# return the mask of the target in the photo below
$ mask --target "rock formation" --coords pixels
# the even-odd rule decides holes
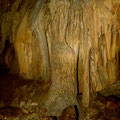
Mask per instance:
[[[32,79],[44,82],[51,81],[51,86],[47,98],[42,106],[47,109],[49,115],[57,116],[61,114],[64,108],[73,105],[78,105],[77,96],[78,94],[82,94],[82,102],[84,106],[88,108],[89,104],[90,95],[96,94],[94,93],[103,89],[119,80],[120,62],[120,52],[119,54],[120,46],[120,0],[13,0],[10,3],[6,0],[7,7],[2,1],[0,4],[2,10],[3,4],[5,7],[0,13],[0,30],[1,28],[0,37],[0,53],[1,59],[3,58],[4,62],[12,73],[17,73],[21,76],[26,79]],[[7,41],[9,44],[7,47]]]

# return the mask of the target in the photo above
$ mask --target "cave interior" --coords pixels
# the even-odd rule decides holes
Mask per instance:
[[[0,120],[120,120],[120,0],[0,0]]]

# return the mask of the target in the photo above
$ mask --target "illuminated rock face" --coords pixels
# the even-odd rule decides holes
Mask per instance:
[[[64,2],[62,1],[60,2],[52,1],[49,3],[43,3],[42,8],[44,8],[39,11],[37,18],[33,21],[33,29],[35,32],[38,39],[42,44],[43,50],[49,51],[48,52],[49,59],[50,65],[50,69],[52,84],[48,95],[48,99],[45,101],[44,105],[45,107],[51,115],[60,115],[58,114],[62,112],[62,110],[68,106],[72,105],[77,104],[77,89],[76,70],[76,52],[69,42],[72,38],[72,36],[68,36],[71,38],[65,38],[68,37],[67,32],[69,29],[67,23],[68,25],[68,20],[70,16],[69,14],[70,6],[70,2],[68,1]],[[44,59],[46,59],[46,54]]]
[[[50,115],[55,115],[61,113],[64,108],[70,105],[77,104],[77,94],[83,93],[82,100],[85,107],[89,105],[89,92],[99,91],[103,89],[107,86],[114,83],[115,81],[119,79],[119,67],[120,55],[119,51],[120,37],[120,4],[119,0],[87,0],[83,1],[71,0],[60,0],[62,1],[50,0],[26,1],[24,0],[23,3],[19,0],[13,4],[12,13],[13,22],[10,17],[11,13],[6,13],[10,15],[8,20],[11,24],[6,30],[2,29],[2,33],[6,32],[8,34],[2,34],[2,43],[0,47],[1,51],[3,50],[5,42],[7,36],[9,36],[11,42],[14,46],[16,57],[18,61],[19,69],[19,74],[25,78],[32,79],[47,81],[51,80],[52,82],[48,97],[43,106],[46,107]],[[6,24],[3,19],[2,25]],[[20,3],[24,4],[20,6]]]
[[[120,1],[110,1],[106,0],[101,2],[99,1],[92,1],[87,4],[83,10],[83,28],[82,32],[83,40],[83,44],[80,48],[82,49],[81,56],[82,56],[83,66],[84,72],[83,77],[84,78],[80,80],[80,86],[82,82],[82,80],[84,79],[82,92],[83,90],[83,103],[89,103],[89,92],[87,96],[86,92],[87,94],[86,86],[88,90],[89,89],[88,85],[89,86],[88,82],[89,80],[92,91],[99,91],[109,85],[114,83],[115,81],[119,79],[119,40],[120,42],[119,33],[120,35],[119,28],[119,22],[118,17],[119,19],[118,12],[117,12],[119,8],[117,6],[115,11],[114,6],[118,5]],[[87,63],[85,61],[89,62],[88,64],[89,65],[84,67]],[[86,53],[87,57],[85,55],[85,51],[88,50]],[[86,75],[87,77],[90,76],[86,80]],[[90,49],[86,48],[90,47]],[[88,59],[90,60],[85,60]]]

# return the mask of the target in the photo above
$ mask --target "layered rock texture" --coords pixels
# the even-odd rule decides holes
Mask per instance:
[[[47,98],[41,106],[47,110],[47,115],[59,116],[62,113],[63,109],[71,105],[78,105],[77,98],[78,94],[82,94],[82,102],[84,107],[88,107],[89,103],[90,95],[96,94],[94,93],[103,89],[119,80],[120,64],[120,0],[16,0],[8,1],[6,0],[6,5],[2,0],[0,4],[1,9],[0,16],[0,30],[1,28],[0,37],[0,60],[2,64],[4,64],[10,69],[11,73],[16,73],[26,79],[34,79],[35,81],[46,82],[52,82],[48,93]]]

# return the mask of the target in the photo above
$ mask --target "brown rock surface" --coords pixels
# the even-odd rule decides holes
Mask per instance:
[[[60,120],[77,120],[77,114],[76,110],[74,106],[69,106],[71,107],[68,107],[64,109],[61,117]]]
[[[57,120],[57,118],[55,117],[43,117],[42,120]]]
[[[52,83],[48,94],[48,98],[44,102],[43,107],[47,108],[48,115],[56,116],[61,115],[63,109],[71,105],[78,105],[77,98],[77,94],[82,94],[82,102],[85,108],[89,106],[90,97],[90,93],[93,94],[97,91],[99,91],[114,83],[119,79],[120,75],[120,10],[119,8],[120,4],[120,0],[52,0],[17,0],[9,2],[10,1],[6,0],[6,6],[4,1],[0,3],[0,9],[2,9],[2,4],[4,8],[0,13],[0,54],[6,59],[3,59],[12,72],[17,70],[20,76],[27,79],[33,79],[37,81],[44,82],[48,82]],[[13,46],[15,54],[13,59],[12,52],[12,48],[6,48],[5,42],[6,43],[7,39]],[[6,55],[2,52],[6,49]],[[33,85],[31,89],[34,89],[34,85]]]

